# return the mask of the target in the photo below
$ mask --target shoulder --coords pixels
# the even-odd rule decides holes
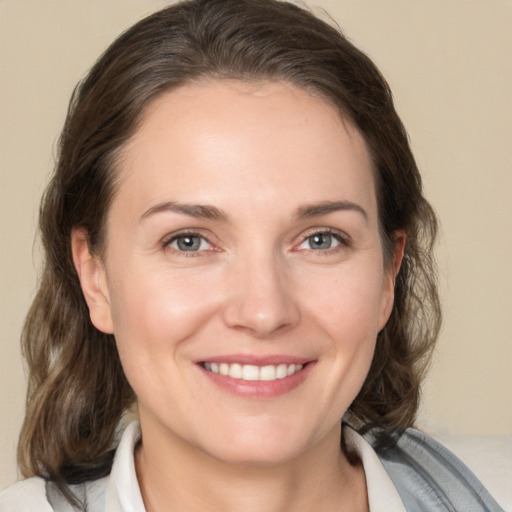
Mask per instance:
[[[53,482],[45,480],[39,477],[34,477],[16,483],[0,493],[0,512],[71,512],[75,510]],[[105,495],[109,481],[108,477],[97,480],[69,486],[69,491],[82,503],[86,505],[88,512],[105,512]]]
[[[88,512],[102,512],[123,509],[120,502],[129,503],[129,510],[144,510],[142,499],[138,486],[133,456],[134,447],[140,438],[140,428],[136,421],[126,427],[114,457],[112,473],[102,478],[68,486],[68,490],[78,501],[86,506]],[[38,477],[33,477],[18,482],[0,492],[0,512],[70,512],[74,510],[54,482]],[[131,504],[136,503],[135,508]]]
[[[436,434],[435,439],[439,441],[453,453],[473,472],[504,510],[512,512],[512,434],[504,435],[441,435]]]
[[[48,501],[46,491],[46,481],[39,477],[34,477],[16,483],[0,492],[0,512],[53,512],[54,510]]]
[[[503,510],[476,476],[460,459],[439,442],[422,432],[414,429],[407,429],[392,445],[381,444],[378,437],[373,431],[366,438],[371,443],[402,498],[408,510],[415,510],[419,504],[428,505],[427,509],[432,511],[461,510],[476,512],[499,512]]]

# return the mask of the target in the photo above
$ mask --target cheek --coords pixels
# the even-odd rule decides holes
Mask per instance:
[[[379,327],[379,319],[380,303],[378,294],[363,293],[346,285],[343,291],[330,303],[324,303],[324,307],[321,313],[323,320],[322,324],[328,332],[328,338],[332,343],[331,348],[334,363],[333,370],[337,374],[333,377],[341,380],[340,385],[352,387],[355,394],[357,393],[365,378],[372,361]]]
[[[333,338],[337,338],[336,333],[343,334],[343,342],[359,344],[361,337],[377,334],[382,317],[382,312],[387,296],[384,275],[377,259],[372,265],[348,265],[335,272],[318,273],[314,276],[309,276],[300,283],[298,288],[308,309],[332,334]],[[353,336],[347,337],[348,331],[353,331]]]
[[[334,363],[331,367],[332,373],[331,378],[337,380],[339,386],[351,389],[355,396],[363,383],[372,361],[378,332],[381,328],[383,305],[387,296],[383,272],[377,260],[374,265],[348,266],[330,279],[325,279],[318,275],[314,281],[316,285],[313,292],[305,294],[304,304],[307,304],[307,315],[315,321],[311,322],[325,332],[325,345],[322,350]],[[305,289],[306,283],[301,286]]]
[[[109,285],[114,331],[121,357],[127,360],[137,358],[139,364],[144,361],[157,360],[164,351],[169,358],[169,353],[179,349],[181,343],[206,325],[217,307],[218,301],[215,291],[215,276],[202,275],[200,271],[193,274],[188,272],[172,272],[164,268],[152,268],[145,271],[134,271],[135,265],[130,268],[119,269],[113,273]]]
[[[121,362],[126,376],[140,403],[149,404],[160,403],[159,407],[166,409],[169,403],[168,390],[178,390],[191,398],[188,391],[193,388],[190,378],[190,373],[186,371],[190,363],[190,342],[199,331],[208,328],[209,323],[217,308],[216,296],[212,292],[212,280],[198,275],[194,277],[185,273],[152,269],[146,272],[120,271],[118,275],[124,279],[111,279],[111,300],[115,338]],[[174,408],[178,406],[173,398]]]

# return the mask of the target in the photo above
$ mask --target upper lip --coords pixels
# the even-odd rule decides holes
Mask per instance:
[[[195,361],[198,363],[225,363],[232,364],[237,363],[243,365],[249,365],[260,366],[286,364],[305,364],[312,361],[312,359],[291,355],[284,355],[280,354],[261,356],[263,355],[239,354],[228,354],[209,357]]]

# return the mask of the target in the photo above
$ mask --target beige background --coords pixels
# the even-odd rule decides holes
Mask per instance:
[[[512,2],[495,0],[477,1],[448,0],[440,2],[430,0],[372,1],[309,0],[310,5],[325,8],[337,20],[348,36],[374,59],[390,82],[424,176],[426,192],[441,217],[443,228],[439,251],[445,321],[435,361],[425,388],[420,424],[439,433],[487,435],[512,433],[512,317],[511,224],[512,218],[511,95]],[[39,257],[34,238],[38,200],[53,163],[53,151],[74,83],[88,70],[96,57],[119,32],[144,15],[166,4],[161,0],[131,1],[51,0],[0,0],[0,433],[0,489],[16,479],[14,459],[16,439],[23,413],[24,378],[18,344],[20,329],[35,286]]]

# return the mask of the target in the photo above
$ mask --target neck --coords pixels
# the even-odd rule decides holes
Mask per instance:
[[[232,464],[215,458],[180,439],[170,439],[166,442],[142,424],[143,441],[136,450],[136,461],[137,475],[147,512],[157,512],[173,510],[211,512],[221,510],[227,512],[254,512],[264,510],[268,512],[310,512],[320,510],[324,512],[337,512],[341,510],[367,511],[368,507],[364,472],[360,464],[351,465],[340,449],[341,428],[334,430],[319,443],[292,460],[269,465]]]

